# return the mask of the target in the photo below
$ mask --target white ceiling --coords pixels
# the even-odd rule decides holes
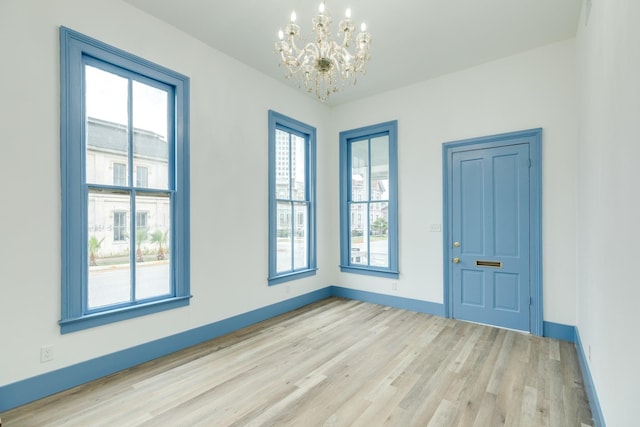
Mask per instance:
[[[356,87],[348,87],[340,93],[332,94],[328,104],[336,105],[466,68],[575,36],[583,0],[394,0],[325,0],[327,11],[334,17],[334,27],[342,17],[347,6],[352,8],[352,18],[358,23],[364,20],[373,38],[371,49],[372,59],[368,66],[366,75],[359,78]],[[268,75],[284,81],[282,68],[278,66],[279,56],[273,52],[278,30],[288,22],[291,11],[296,11],[303,36],[309,40],[311,18],[317,11],[319,0],[124,0],[140,9],[176,27],[211,46]]]

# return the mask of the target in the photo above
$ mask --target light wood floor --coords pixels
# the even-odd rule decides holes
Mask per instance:
[[[234,333],[1,414],[3,427],[22,426],[384,426],[570,426],[593,425],[574,347],[570,343],[361,302],[330,298]]]

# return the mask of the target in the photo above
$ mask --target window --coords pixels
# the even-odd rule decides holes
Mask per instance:
[[[62,305],[61,332],[66,333],[189,304],[189,253],[188,110],[189,78],[61,26],[61,162],[63,194],[62,199]],[[149,183],[148,167],[153,167],[155,180]],[[141,268],[151,258],[154,262]]]
[[[113,241],[118,242],[125,241],[128,233],[127,234],[126,216],[126,212],[115,211],[113,215]]]
[[[142,212],[138,211],[136,214],[136,229],[148,229],[148,212]]]
[[[113,163],[113,186],[126,186],[127,181],[126,176],[126,164],[118,163]]]
[[[315,274],[316,268],[315,215],[315,155],[316,133],[315,128],[275,112],[269,111],[269,284],[271,285]]]
[[[148,168],[143,166],[136,166],[136,187],[141,188],[146,188],[149,186],[148,183]]]
[[[397,120],[340,133],[340,222],[341,244],[341,271],[394,278],[398,278],[397,173]]]

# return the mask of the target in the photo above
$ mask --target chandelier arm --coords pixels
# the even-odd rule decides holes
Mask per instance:
[[[295,43],[295,38],[292,36],[291,35],[289,42],[289,43],[292,53],[294,56],[298,56],[301,51],[302,53],[302,50],[298,48],[296,44]]]
[[[303,51],[310,52],[315,56],[313,57],[317,58],[321,57],[321,48],[317,45],[311,42],[306,44],[304,49]]]
[[[342,40],[341,46],[345,48],[346,50],[349,46],[349,43],[352,39],[352,35],[351,31],[347,30],[345,30],[344,33],[343,42]]]

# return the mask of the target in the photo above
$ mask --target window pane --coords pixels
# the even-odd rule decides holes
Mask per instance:
[[[127,135],[128,125],[128,80],[116,75],[85,64],[85,77],[86,89],[85,94],[86,118],[86,182],[90,183],[110,185],[127,185],[126,178],[126,173],[128,162],[128,139]],[[124,175],[114,169],[113,164],[124,165]],[[118,172],[118,183],[113,183]],[[121,184],[121,179],[126,180]]]
[[[368,200],[369,170],[368,140],[364,140],[362,141],[358,141],[351,144],[351,201],[361,201]]]
[[[136,235],[136,285],[135,296],[136,300],[171,294],[169,239],[170,233],[170,200],[168,195],[137,195],[136,200],[137,217],[144,213],[147,226],[137,228]]]
[[[370,265],[378,267],[389,267],[388,255],[389,253],[388,230],[388,203],[371,203],[369,207],[370,225],[369,231],[370,239]]]
[[[367,203],[356,203],[351,205],[351,216],[357,220],[351,223],[350,238],[351,263],[353,264],[368,265],[368,245],[369,235],[366,231],[369,229],[368,222]]]
[[[291,219],[291,203],[285,203],[279,202],[277,205],[277,215],[278,219],[277,234],[277,247],[276,264],[277,272],[292,271],[292,241],[293,237],[291,232],[292,228]]]
[[[88,258],[89,262],[88,285],[88,308],[91,309],[130,301],[131,291],[131,277],[129,239],[130,195],[123,192],[110,192],[94,190],[89,192],[88,199]]]
[[[276,183],[275,187],[276,191],[275,198],[289,200],[290,198],[290,175],[289,171],[290,159],[290,147],[289,140],[290,134],[276,128],[275,149],[275,173]]]
[[[132,86],[133,94],[133,135],[134,165],[137,172],[140,166],[147,170],[148,174],[144,179],[145,185],[137,185],[141,187],[148,187],[162,189],[169,189],[169,183],[168,163],[169,155],[168,128],[167,118],[168,114],[168,92],[133,80]],[[137,177],[136,182],[141,178]]]
[[[388,135],[371,139],[371,143],[370,147],[371,153],[371,191],[370,200],[389,200],[389,195],[388,191],[389,185],[389,140]]]
[[[294,208],[295,225],[294,248],[294,269],[308,268],[307,260],[308,236],[307,228],[308,230],[308,203],[295,203]]]
[[[306,185],[305,180],[306,172],[305,168],[306,148],[306,142],[304,138],[292,134],[292,151],[291,149],[292,159],[291,165],[292,171],[292,194],[291,198],[294,200],[306,200]]]

